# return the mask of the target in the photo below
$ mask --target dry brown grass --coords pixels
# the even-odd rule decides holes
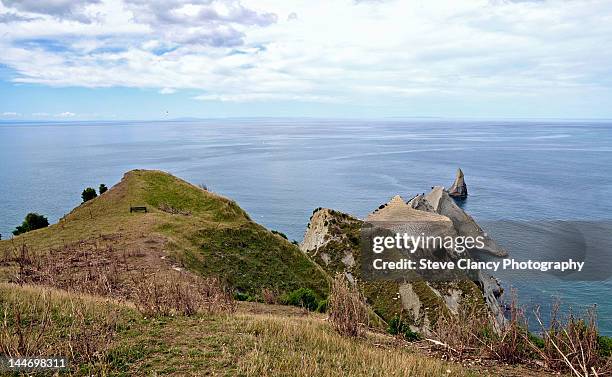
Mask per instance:
[[[111,234],[72,243],[41,253],[34,253],[24,244],[15,247],[3,256],[3,264],[16,266],[10,281],[20,284],[35,284],[62,289],[71,292],[118,298],[134,302],[142,313],[148,316],[169,315],[192,315],[198,312],[217,313],[234,311],[234,301],[228,288],[217,277],[203,278],[190,273],[175,269],[158,255],[150,252],[146,254],[135,248],[117,248],[115,244],[121,244],[122,234]]]
[[[216,313],[233,311],[234,304],[230,290],[215,277],[203,278],[174,267],[159,255],[145,254],[136,248],[116,247],[117,243],[121,244],[121,234],[113,234],[80,241],[51,249],[47,252],[33,254],[25,244],[15,248],[4,257],[3,264],[16,266],[14,274],[10,281],[20,284],[37,284],[79,293],[118,298],[134,302],[142,313],[149,316],[168,315],[192,315],[198,312]],[[152,241],[153,246],[159,244]]]
[[[240,359],[237,373],[249,376],[402,376],[460,376],[467,375],[467,371],[460,366],[450,364],[418,354],[414,354],[404,348],[394,346],[390,337],[380,338],[373,334],[364,333],[361,339],[343,337],[314,315],[300,319],[291,318],[256,316],[239,317],[244,323],[240,329],[248,334],[257,334],[254,345],[250,351]]]
[[[350,284],[342,273],[336,275],[332,283],[332,287],[328,303],[328,310],[329,320],[332,325],[340,334],[351,337],[357,337],[362,335],[369,324],[368,307],[362,294],[356,284]]]
[[[170,270],[171,266],[152,259],[159,256],[152,252],[150,256],[135,248],[126,247],[122,242],[122,234],[108,234],[51,248],[43,252],[31,250],[26,243],[19,244],[13,243],[12,249],[6,249],[0,264],[14,271],[8,277],[8,281],[20,284],[37,284],[54,287],[64,290],[96,295],[128,298],[130,290],[126,285],[127,277],[140,271],[154,271],[154,261],[159,266]]]
[[[155,274],[150,276],[141,275],[133,284],[134,288],[132,298],[140,312],[148,316],[184,315],[189,316],[199,313],[215,314],[224,313],[231,313],[235,311],[235,302],[230,290],[217,277],[201,278],[188,273],[180,272],[176,273]]]
[[[261,294],[264,303],[271,305],[278,304],[279,302],[279,295],[274,291],[268,288],[263,288]]]
[[[163,203],[159,204],[158,209],[164,212],[177,215],[190,216],[191,212],[190,211],[178,209],[166,203]]]
[[[460,359],[480,354],[482,347],[489,341],[486,338],[492,330],[487,317],[482,315],[480,307],[477,305],[464,304],[459,307],[458,313],[454,314],[449,312],[439,316],[433,327],[431,335],[427,340],[434,344],[434,347],[440,349],[450,357]]]
[[[104,361],[104,356],[121,321],[125,319],[124,315],[115,303],[98,299],[37,287],[0,284],[0,309],[2,316],[0,327],[0,352],[10,357],[67,356],[75,363],[98,364]]]
[[[580,319],[570,312],[563,319],[560,313],[560,306],[558,302],[553,305],[548,326],[544,325],[538,308],[534,312],[534,319],[539,324],[543,345],[528,330],[528,318],[523,308],[518,307],[514,293],[507,320],[501,331],[494,331],[484,316],[475,314],[474,308],[465,307],[456,314],[441,316],[433,329],[432,339],[427,339],[440,351],[452,360],[484,358],[511,364],[519,364],[544,365],[546,369],[560,373],[570,373],[576,377],[603,376],[612,375],[612,360],[608,357],[602,357],[599,348],[595,310],[589,309]]]
[[[523,308],[518,306],[515,292],[512,292],[512,298],[509,310],[509,315],[506,324],[502,328],[499,333],[495,334],[489,338],[489,342],[483,342],[489,352],[489,356],[497,360],[512,364],[524,362],[528,362],[536,356],[534,349],[535,345],[529,335],[528,330],[528,322]]]

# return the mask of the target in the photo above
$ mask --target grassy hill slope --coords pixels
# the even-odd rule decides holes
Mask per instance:
[[[87,286],[90,293],[124,295],[130,282],[139,280],[139,276],[186,270],[205,276],[215,275],[228,282],[231,287],[240,292],[258,296],[264,287],[281,293],[304,287],[311,289],[325,297],[328,287],[327,276],[291,243],[250,220],[249,216],[233,201],[207,191],[160,171],[135,170],[126,173],[122,181],[100,196],[77,207],[54,225],[18,236],[11,240],[0,241],[0,256],[6,259],[23,254],[33,263],[20,273],[17,265],[5,263],[2,276],[7,280],[33,281],[68,289],[75,286]],[[149,213],[130,213],[130,206],[146,206]],[[93,285],[101,285],[97,291],[89,289]]]

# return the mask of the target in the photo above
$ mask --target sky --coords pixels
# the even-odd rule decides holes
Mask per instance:
[[[417,117],[501,118],[612,118],[612,1],[580,0],[523,1],[497,0],[72,0],[0,0],[0,120],[100,120],[241,117],[301,117],[354,118]]]

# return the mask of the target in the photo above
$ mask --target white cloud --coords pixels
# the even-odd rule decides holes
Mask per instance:
[[[76,114],[72,112],[66,111],[67,112],[62,112],[55,115],[58,117],[65,118],[74,117]]]
[[[21,114],[16,112],[4,112],[3,111],[2,116],[7,117],[17,117],[21,116]]]
[[[16,82],[60,86],[153,88],[167,95],[178,89],[200,90],[199,100],[232,102],[277,101],[364,103],[398,101],[421,96],[453,98],[459,101],[469,98],[560,95],[575,96],[612,92],[612,24],[609,20],[612,3],[603,0],[518,2],[491,0],[428,1],[270,0],[174,0],[26,1],[2,0],[0,14],[10,14],[11,23],[0,24],[0,62],[15,70]]]

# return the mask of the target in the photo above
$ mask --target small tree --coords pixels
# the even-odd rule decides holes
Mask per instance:
[[[14,235],[18,235],[24,233],[34,230],[46,227],[49,225],[48,219],[44,216],[37,213],[28,213],[25,218],[22,224],[16,227],[16,229],[12,232]]]
[[[82,196],[83,202],[86,202],[97,197],[97,194],[94,188],[89,187],[84,190],[83,189]]]
[[[100,184],[99,189],[99,193],[101,196],[104,192],[108,191],[108,189],[106,185],[104,184]]]

